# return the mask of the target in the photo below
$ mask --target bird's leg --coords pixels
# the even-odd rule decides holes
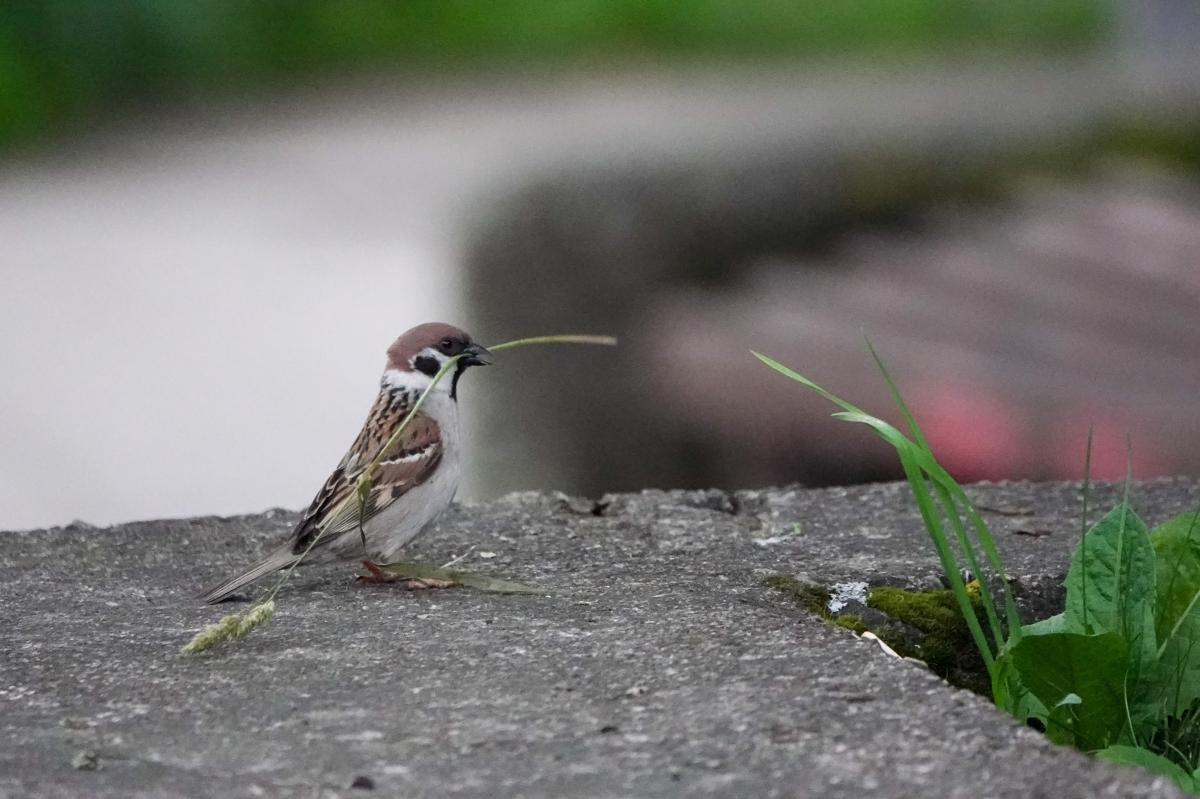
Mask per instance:
[[[373,583],[394,582],[399,582],[404,589],[411,590],[450,588],[460,584],[452,580],[432,577],[414,578],[399,580],[387,574],[375,563],[367,558],[361,561],[368,574],[356,577],[361,582]]]
[[[363,566],[369,573],[365,575],[360,575],[356,578],[362,582],[376,583],[389,582],[394,581],[390,577],[381,570],[378,565],[369,559],[363,559],[361,562]]]

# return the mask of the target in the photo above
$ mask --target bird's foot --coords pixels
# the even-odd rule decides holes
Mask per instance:
[[[439,589],[450,588],[460,584],[452,580],[432,577],[400,579],[385,572],[379,565],[368,559],[360,561],[368,573],[356,576],[358,581],[368,583],[376,583],[399,582],[402,587],[408,590]]]
[[[394,578],[391,578],[381,570],[379,566],[369,559],[365,559],[360,562],[368,573],[363,575],[358,575],[357,580],[362,582],[375,583],[392,582]]]

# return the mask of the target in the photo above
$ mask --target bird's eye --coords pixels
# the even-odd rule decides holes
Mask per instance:
[[[454,343],[452,339],[448,338],[445,338],[441,340],[439,348],[444,352],[448,354],[454,347]]]

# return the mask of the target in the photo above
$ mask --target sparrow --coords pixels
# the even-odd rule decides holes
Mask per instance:
[[[468,367],[491,363],[491,354],[460,329],[444,323],[426,323],[406,331],[389,348],[378,395],[357,438],[312,501],[285,543],[249,569],[201,594],[202,600],[217,603],[244,587],[299,560],[368,559],[389,563],[401,548],[430,526],[450,504],[458,488],[461,475],[461,444],[457,398],[459,380]],[[438,382],[404,432],[380,460],[373,474],[373,484],[366,498],[356,496],[356,480],[369,467],[447,360],[460,355],[453,372]]]

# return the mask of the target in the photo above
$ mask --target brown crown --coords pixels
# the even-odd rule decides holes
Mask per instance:
[[[472,343],[470,335],[456,327],[445,323],[433,322],[419,325],[403,333],[387,350],[388,359],[387,369],[411,370],[413,358],[422,350],[428,348],[439,349],[442,341],[449,339],[461,348]]]

